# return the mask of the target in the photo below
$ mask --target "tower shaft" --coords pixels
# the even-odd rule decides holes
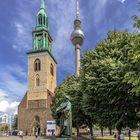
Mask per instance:
[[[76,57],[74,58],[76,59],[75,62],[76,63],[75,66],[76,66],[75,68],[75,72],[78,76],[80,73],[80,66],[81,68],[80,59],[81,59],[80,56],[80,45],[78,43],[75,48],[75,53]]]

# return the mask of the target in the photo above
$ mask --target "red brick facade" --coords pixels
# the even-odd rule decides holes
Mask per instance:
[[[23,99],[18,107],[18,130],[22,130],[25,134],[26,131],[28,134],[34,135],[35,131],[34,128],[35,130],[36,119],[35,121],[36,115],[39,119],[39,122],[37,122],[39,126],[40,130],[40,134],[41,133],[45,134],[46,132],[46,123],[48,120],[52,120],[52,116],[50,106],[51,100],[51,94],[48,94],[49,97],[50,95],[50,98],[48,98],[48,104],[46,100],[40,100],[28,101],[28,104],[27,101],[27,94],[29,93],[26,93]],[[48,105],[49,102],[49,107]]]

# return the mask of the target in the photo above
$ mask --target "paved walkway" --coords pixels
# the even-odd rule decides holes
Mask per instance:
[[[49,140],[51,139],[46,139],[39,137],[36,139],[36,138],[31,136],[27,137],[26,136],[22,138],[24,139],[17,137],[19,136],[14,137],[14,136],[10,137],[0,137],[0,140]]]
[[[5,137],[7,136],[3,137],[0,136],[0,140],[53,140],[56,138],[48,138],[38,137],[37,139],[33,136],[24,136],[23,139],[18,137],[19,136],[15,136]],[[84,138],[80,137],[79,138],[75,137],[73,137],[73,140],[84,140]]]

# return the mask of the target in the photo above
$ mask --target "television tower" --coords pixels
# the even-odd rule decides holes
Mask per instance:
[[[81,29],[81,22],[79,12],[79,0],[76,0],[76,18],[74,22],[74,30],[71,35],[71,41],[75,48],[76,55],[75,64],[76,68],[75,66],[75,72],[78,76],[80,73],[80,53],[81,45],[83,44],[84,40],[84,34],[82,30]]]

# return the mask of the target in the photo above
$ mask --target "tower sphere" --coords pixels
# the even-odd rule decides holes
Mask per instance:
[[[83,44],[84,40],[84,35],[83,31],[82,31],[80,26],[81,24],[81,23],[80,19],[76,19],[74,23],[75,27],[74,30],[71,35],[71,40],[74,46],[79,45],[81,46]]]

